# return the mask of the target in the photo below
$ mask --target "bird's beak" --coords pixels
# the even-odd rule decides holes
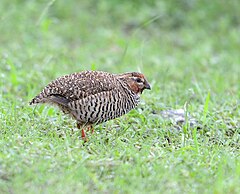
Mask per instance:
[[[147,81],[145,84],[145,89],[151,90],[151,87],[149,83]]]

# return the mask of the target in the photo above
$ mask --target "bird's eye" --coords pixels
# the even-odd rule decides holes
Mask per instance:
[[[141,83],[142,81],[139,77],[138,79],[137,77],[136,82]]]

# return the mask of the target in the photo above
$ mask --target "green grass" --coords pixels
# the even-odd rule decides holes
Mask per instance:
[[[205,1],[190,0],[176,1],[121,1],[117,0],[109,1],[80,1],[46,0],[36,1],[2,0],[0,6],[0,177],[0,193],[225,193],[240,193],[240,112],[239,105],[240,93],[239,88],[240,78],[240,16],[238,0],[226,1],[221,0]],[[94,134],[89,137],[89,141],[84,144],[78,131],[72,132],[75,122],[61,113],[58,109],[48,106],[30,107],[28,103],[47,83],[59,76],[87,69],[94,69],[117,73],[132,71],[140,71],[145,74],[152,86],[152,90],[143,93],[139,107],[122,117],[97,126]],[[178,128],[160,116],[160,111],[183,108],[185,103],[190,114],[198,121],[197,126],[191,127],[187,124]]]

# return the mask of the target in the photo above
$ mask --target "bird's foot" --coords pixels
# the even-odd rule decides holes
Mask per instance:
[[[83,127],[82,129],[82,125],[79,123],[77,123],[77,128],[80,129],[81,129],[81,136],[82,138],[85,142],[88,141],[88,140],[87,136]],[[90,126],[87,126],[87,132],[90,131],[91,131],[92,135],[94,132],[94,127],[93,129],[92,125],[88,125]]]
[[[91,135],[92,134],[94,133],[94,129],[92,125],[90,126],[88,126],[87,131],[91,131]]]

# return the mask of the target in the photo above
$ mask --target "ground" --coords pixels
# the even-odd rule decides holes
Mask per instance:
[[[239,1],[208,0],[158,1],[121,1],[117,0],[109,1],[80,1],[46,0],[36,1],[2,0],[0,6],[0,170],[0,193],[240,193],[240,140],[239,80],[240,70],[240,22]],[[80,138],[81,134],[75,127],[75,122],[63,114],[55,107],[41,105],[34,107],[27,104],[48,83],[59,76],[87,69],[100,70],[116,73],[132,71],[140,71],[145,74],[152,87],[152,91],[144,91],[139,107],[122,117],[95,127],[95,133],[89,136],[89,141],[85,143]],[[191,126],[187,123],[177,126],[161,116],[161,111],[184,109],[198,122]]]

